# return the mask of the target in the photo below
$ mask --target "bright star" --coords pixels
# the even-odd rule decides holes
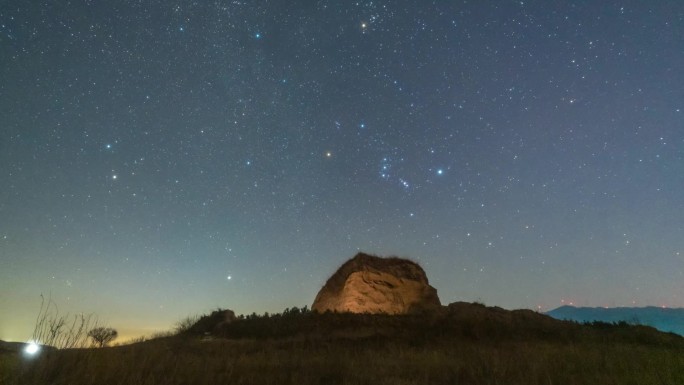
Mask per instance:
[[[442,169],[438,169],[437,171],[437,175],[443,175],[444,171]]]
[[[261,34],[257,32],[254,36],[255,36],[256,39],[260,39],[262,35]]]

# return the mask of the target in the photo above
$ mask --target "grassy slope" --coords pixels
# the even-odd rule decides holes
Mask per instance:
[[[357,384],[637,384],[684,384],[684,339],[639,326],[601,324],[585,326],[555,320],[527,311],[512,312],[471,304],[459,304],[440,314],[402,316],[288,314],[237,321],[217,332],[225,338],[206,340],[194,334],[159,339],[122,347],[51,352],[32,361],[18,360],[16,356],[6,356],[0,360],[0,383],[15,384]]]

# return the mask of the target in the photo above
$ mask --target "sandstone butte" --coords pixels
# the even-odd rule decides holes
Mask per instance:
[[[359,313],[370,313],[403,314],[430,309],[441,306],[436,289],[430,286],[424,270],[416,263],[409,260],[394,257],[384,258],[360,253],[343,264],[327,281],[316,297],[312,306],[312,310],[322,313],[328,311]]]

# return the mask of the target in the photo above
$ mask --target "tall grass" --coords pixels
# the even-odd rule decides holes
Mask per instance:
[[[68,314],[61,314],[57,305],[49,295],[47,302],[45,298],[41,293],[41,305],[36,320],[32,336],[32,340],[38,343],[54,347],[59,349],[72,348],[80,348],[88,346],[88,334],[92,329],[97,327],[98,322],[97,317],[92,314],[77,314],[72,316]]]
[[[467,343],[429,347],[417,347],[385,341],[288,342],[226,341],[209,342],[189,341],[167,341],[116,348],[58,351],[31,362],[23,362],[18,373],[7,379],[7,384],[220,384],[486,384],[606,384],[684,384],[684,359],[681,351],[625,345],[610,346],[591,344],[577,346],[551,343],[505,343],[498,345]]]

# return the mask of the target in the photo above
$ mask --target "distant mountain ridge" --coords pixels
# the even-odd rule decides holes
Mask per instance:
[[[613,323],[623,321],[629,323],[645,325],[653,327],[661,331],[675,333],[684,336],[684,308],[640,307],[619,307],[611,308],[562,306],[546,313],[547,315],[560,320],[569,320],[579,322],[585,322],[600,321]]]

